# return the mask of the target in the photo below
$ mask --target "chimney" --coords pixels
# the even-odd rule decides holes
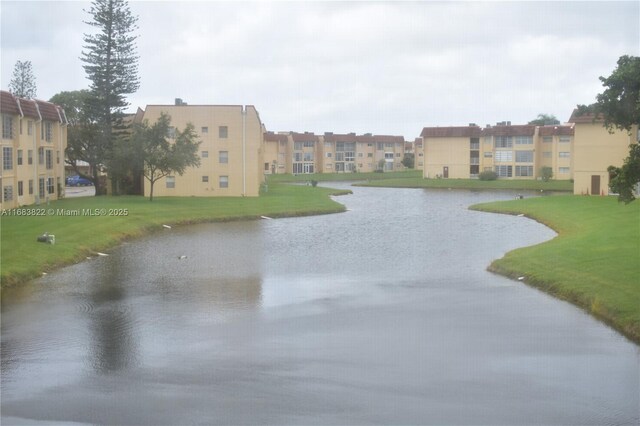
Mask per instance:
[[[476,127],[477,126],[476,123],[469,123],[469,127]]]
[[[507,121],[506,124],[507,126],[511,126],[511,121]]]
[[[178,106],[187,105],[186,101],[185,103],[181,98],[175,98],[175,105]]]

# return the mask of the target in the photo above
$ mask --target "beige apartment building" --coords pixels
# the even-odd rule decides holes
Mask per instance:
[[[2,118],[2,132],[1,147],[2,169],[0,184],[2,191],[0,208],[7,209],[55,200],[64,197],[64,158],[67,141],[67,120],[62,107],[44,101],[18,98],[5,91],[0,91],[0,111]]]
[[[300,133],[292,132],[282,132],[278,133],[266,132],[264,136],[265,146],[265,173],[285,173],[300,174],[323,173],[372,172],[378,169],[382,161],[384,171],[404,170],[402,163],[405,151],[405,144],[404,137],[400,136],[374,135],[370,134],[358,135],[354,133],[342,134],[336,134],[329,132],[319,135],[309,132]]]
[[[572,158],[573,126],[549,126],[513,125],[509,122],[502,122],[494,126],[480,127],[473,123],[468,126],[448,127],[424,127],[421,135],[423,146],[423,177],[428,178],[477,178],[480,172],[492,170],[501,178],[534,179],[539,178],[541,168],[545,166],[551,167],[555,179],[570,179],[572,175]]]
[[[173,129],[184,130],[188,122],[193,124],[201,142],[199,148],[200,166],[188,168],[184,174],[167,176],[156,182],[154,186],[154,196],[258,196],[264,178],[263,143],[263,127],[258,113],[254,106],[200,105],[188,105],[177,99],[175,105],[148,105],[144,111],[144,119],[153,124],[163,112],[170,116],[172,128],[168,137],[172,137]],[[149,182],[145,180],[144,194],[148,197],[150,189]]]
[[[583,194],[600,195],[609,193],[609,174],[607,170],[609,166],[622,166],[624,160],[629,154],[629,144],[640,142],[640,131],[636,125],[631,132],[616,130],[611,134],[603,125],[603,120],[597,118],[592,115],[578,115],[575,109],[569,121],[575,125],[574,155],[573,167],[574,194]]]

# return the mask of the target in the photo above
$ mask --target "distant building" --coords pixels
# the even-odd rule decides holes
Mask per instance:
[[[572,156],[573,126],[569,125],[547,126],[513,125],[509,122],[502,122],[494,126],[480,127],[473,123],[468,126],[448,127],[424,127],[421,135],[423,146],[423,176],[427,178],[475,178],[483,171],[493,171],[501,178],[534,179],[539,177],[542,166],[551,166],[555,179],[570,179],[572,175]]]
[[[384,170],[395,171],[405,169],[401,163],[405,152],[405,144],[404,137],[400,136],[374,135],[370,134],[358,135],[354,133],[338,134],[327,132],[322,135],[316,135],[310,132],[299,133],[295,132],[282,132],[278,133],[266,132],[264,136],[265,144],[265,173],[284,173],[301,174],[324,173],[372,172],[378,169],[381,163]]]
[[[0,91],[0,111],[2,118],[2,132],[1,147],[2,169],[0,184],[2,191],[0,208],[7,209],[59,199],[63,197],[65,184],[64,157],[67,144],[67,121],[63,108],[49,102],[19,98],[6,91]]]
[[[189,105],[177,98],[176,105],[148,105],[144,111],[143,119],[151,124],[156,122],[162,112],[170,114],[173,129],[183,130],[189,122],[193,124],[201,142],[198,153],[201,163],[199,167],[191,167],[181,176],[177,174],[168,176],[157,181],[154,186],[154,196],[258,196],[264,178],[263,143],[263,127],[258,113],[254,106],[198,105]],[[149,182],[145,180],[144,194],[149,195]]]

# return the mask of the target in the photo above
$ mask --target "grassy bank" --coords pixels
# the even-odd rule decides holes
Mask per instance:
[[[579,306],[606,322],[636,342],[640,344],[640,201],[627,205],[618,203],[615,197],[558,196],[482,204],[470,207],[473,209],[498,213],[523,214],[549,226],[560,234],[554,240],[535,246],[514,250],[491,264],[489,270],[511,277],[525,276],[525,282]]]
[[[377,173],[328,173],[306,174],[284,174],[268,175],[268,183],[292,183],[297,182],[302,183],[314,180],[319,182],[336,181],[356,181],[379,180],[384,180],[404,178],[408,179],[422,177],[422,172],[418,170],[410,170],[406,171]]]
[[[26,207],[22,210],[45,212],[44,216],[29,217],[25,216],[6,215],[1,218],[0,239],[0,282],[3,287],[31,279],[55,268],[82,260],[98,251],[105,251],[126,239],[163,229],[162,224],[175,225],[202,222],[257,219],[261,216],[280,217],[332,213],[344,211],[344,206],[329,199],[330,194],[341,194],[346,192],[326,188],[284,185],[270,185],[267,193],[259,197],[233,198],[160,197],[151,202],[146,198],[133,196],[69,198],[53,202],[48,205]],[[121,213],[127,210],[127,216],[89,215],[69,216],[84,209]],[[56,236],[55,246],[36,242],[36,237],[46,231]]]
[[[424,179],[420,175],[397,178],[391,178],[380,181],[372,181],[357,184],[357,186],[384,187],[407,188],[422,188],[465,189],[491,190],[502,189],[525,190],[562,191],[573,191],[573,182],[566,180],[553,180],[546,182],[535,180],[505,180],[483,181],[476,179]]]

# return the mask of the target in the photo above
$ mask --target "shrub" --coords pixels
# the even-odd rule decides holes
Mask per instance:
[[[541,178],[544,182],[548,182],[553,176],[553,172],[551,167],[545,166],[540,169],[540,174]]]
[[[484,171],[479,173],[479,180],[486,181],[491,181],[496,180],[498,176],[497,175],[494,171]]]

